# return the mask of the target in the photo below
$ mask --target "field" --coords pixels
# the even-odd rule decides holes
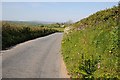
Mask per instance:
[[[71,77],[74,78],[93,79],[95,78],[100,79],[105,78],[115,80],[120,79],[119,72],[119,56],[120,52],[119,50],[120,40],[118,36],[120,29],[120,23],[118,22],[119,14],[119,6],[104,10],[91,15],[90,16],[79,21],[71,25],[72,27],[72,29],[68,32],[70,33],[65,33],[64,36],[62,43],[62,54],[67,67],[67,69]]]
[[[53,29],[55,28],[50,28],[49,26],[49,28],[44,26],[44,27],[39,26],[35,25],[37,26],[29,24],[23,24],[19,23],[18,25],[18,23],[8,22],[2,22],[2,49],[6,49],[17,44],[28,40],[33,39],[40,37],[45,36],[49,34],[57,32],[61,32],[62,31],[60,27],[59,29],[57,28]]]

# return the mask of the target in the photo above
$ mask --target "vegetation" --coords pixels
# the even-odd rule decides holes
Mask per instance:
[[[44,27],[36,27],[38,26],[33,27],[33,25],[31,26],[26,25],[25,27],[25,24],[21,24],[9,22],[2,22],[2,49],[5,49],[12,46],[25,41],[39,37],[47,35],[52,33],[60,31],[59,30],[58,28],[56,31],[56,29]]]
[[[97,78],[98,79],[106,78],[112,80],[120,79],[119,73],[120,69],[119,64],[119,58],[120,52],[119,50],[120,40],[118,36],[120,29],[120,24],[118,20],[120,18],[119,16],[120,14],[118,9],[120,8],[119,6],[114,6],[113,8],[104,10],[98,12],[71,25],[72,27],[72,29],[70,29],[69,33],[65,34],[64,35],[62,43],[62,54],[67,68],[69,73],[72,78],[79,78],[88,79],[92,80]]]
[[[66,25],[66,23],[44,23],[44,22],[43,23],[42,22],[32,22],[32,21],[2,21],[4,25],[4,23],[6,23],[13,26],[21,27],[22,26],[22,27],[47,27],[47,28],[52,28],[52,29],[54,28],[57,29],[58,31],[63,31],[64,30],[64,26],[63,25]],[[63,27],[62,26],[63,26]]]

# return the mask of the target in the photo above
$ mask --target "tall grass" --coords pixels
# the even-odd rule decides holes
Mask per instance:
[[[120,54],[119,50],[120,40],[118,36],[119,35],[118,33],[120,30],[119,28],[120,26],[117,20],[118,20],[119,13],[118,12],[118,7],[113,7],[113,8],[97,12],[89,17],[82,20],[72,25],[73,27],[74,25],[72,32],[71,30],[69,34],[65,34],[62,43],[62,52],[68,71],[73,78],[94,79],[100,79],[104,78],[111,79],[117,80],[115,79],[120,79],[119,72],[119,54]]]
[[[2,27],[2,49],[5,49],[9,47],[25,41],[39,37],[40,37],[53,33],[59,31],[57,30],[44,27],[31,27],[27,26],[29,27],[24,27],[21,25],[16,25],[18,24],[13,25],[9,23],[5,22],[3,22]]]

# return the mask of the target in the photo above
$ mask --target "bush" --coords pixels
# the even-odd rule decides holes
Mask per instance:
[[[5,49],[12,46],[25,41],[39,37],[40,37],[53,33],[58,31],[54,29],[51,29],[43,27],[21,27],[23,26],[16,24],[17,25],[13,25],[7,22],[3,22],[2,27],[2,49]]]

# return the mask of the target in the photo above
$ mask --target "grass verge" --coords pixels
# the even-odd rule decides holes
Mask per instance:
[[[92,79],[100,79],[104,78],[111,79],[120,79],[119,72],[119,56],[120,52],[119,50],[120,40],[118,36],[120,34],[118,33],[120,30],[120,25],[118,21],[117,21],[119,16],[118,7],[113,7],[113,8],[101,11],[98,12],[78,22],[73,24],[73,28],[69,33],[64,35],[62,43],[62,54],[68,70],[72,78]]]

